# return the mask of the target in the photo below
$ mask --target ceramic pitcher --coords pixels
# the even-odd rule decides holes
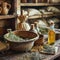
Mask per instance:
[[[2,2],[2,10],[1,14],[7,15],[11,7],[11,5],[10,4],[6,2]]]

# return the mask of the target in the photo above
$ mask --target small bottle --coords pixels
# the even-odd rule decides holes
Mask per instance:
[[[13,38],[13,36],[12,29],[7,29],[8,34],[9,33],[7,37],[9,38]]]
[[[43,42],[44,38],[43,40],[44,37],[39,30],[38,26],[38,22],[34,22],[35,26],[36,31],[37,29],[37,34],[39,35],[39,39],[35,41],[34,45],[39,45],[37,46],[43,45]]]
[[[36,22],[34,22],[35,28],[39,34],[39,32],[38,23]]]
[[[31,27],[30,31],[35,32],[33,33],[38,33],[36,29],[35,28],[34,24],[31,24]]]
[[[52,21],[50,21],[50,28],[48,32],[48,44],[54,44],[55,42],[55,35],[54,26],[54,22]]]
[[[37,29],[38,34],[41,34],[38,24],[38,22],[34,22],[35,26],[36,31]]]

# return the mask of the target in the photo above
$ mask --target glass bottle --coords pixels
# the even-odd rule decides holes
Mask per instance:
[[[54,22],[52,20],[50,23],[50,28],[48,32],[48,44],[54,44],[55,42],[55,35],[54,26]]]
[[[38,34],[41,34],[38,24],[38,22],[34,22],[35,26],[36,31],[37,29]]]
[[[7,29],[7,31],[9,34],[8,33],[8,38],[14,38],[11,36],[13,35],[12,30],[13,29]]]
[[[35,28],[39,34],[38,22],[34,22]]]
[[[31,24],[31,27],[30,31],[35,32],[33,33],[38,33],[36,29],[35,28],[34,24]]]
[[[35,30],[36,29],[39,36],[39,39],[35,41],[35,45],[43,45],[43,39],[44,37],[39,30],[38,26],[38,22],[34,22],[35,26]]]

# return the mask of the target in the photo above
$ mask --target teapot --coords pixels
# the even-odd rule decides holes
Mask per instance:
[[[6,2],[2,2],[2,10],[1,14],[6,15],[8,14],[9,10],[11,7],[11,5],[10,4]]]

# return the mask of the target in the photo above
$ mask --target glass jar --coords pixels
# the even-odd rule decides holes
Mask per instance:
[[[39,3],[47,3],[47,0],[38,0]]]
[[[27,0],[28,3],[35,3],[35,0]]]
[[[21,0],[21,3],[27,3],[27,0]]]

